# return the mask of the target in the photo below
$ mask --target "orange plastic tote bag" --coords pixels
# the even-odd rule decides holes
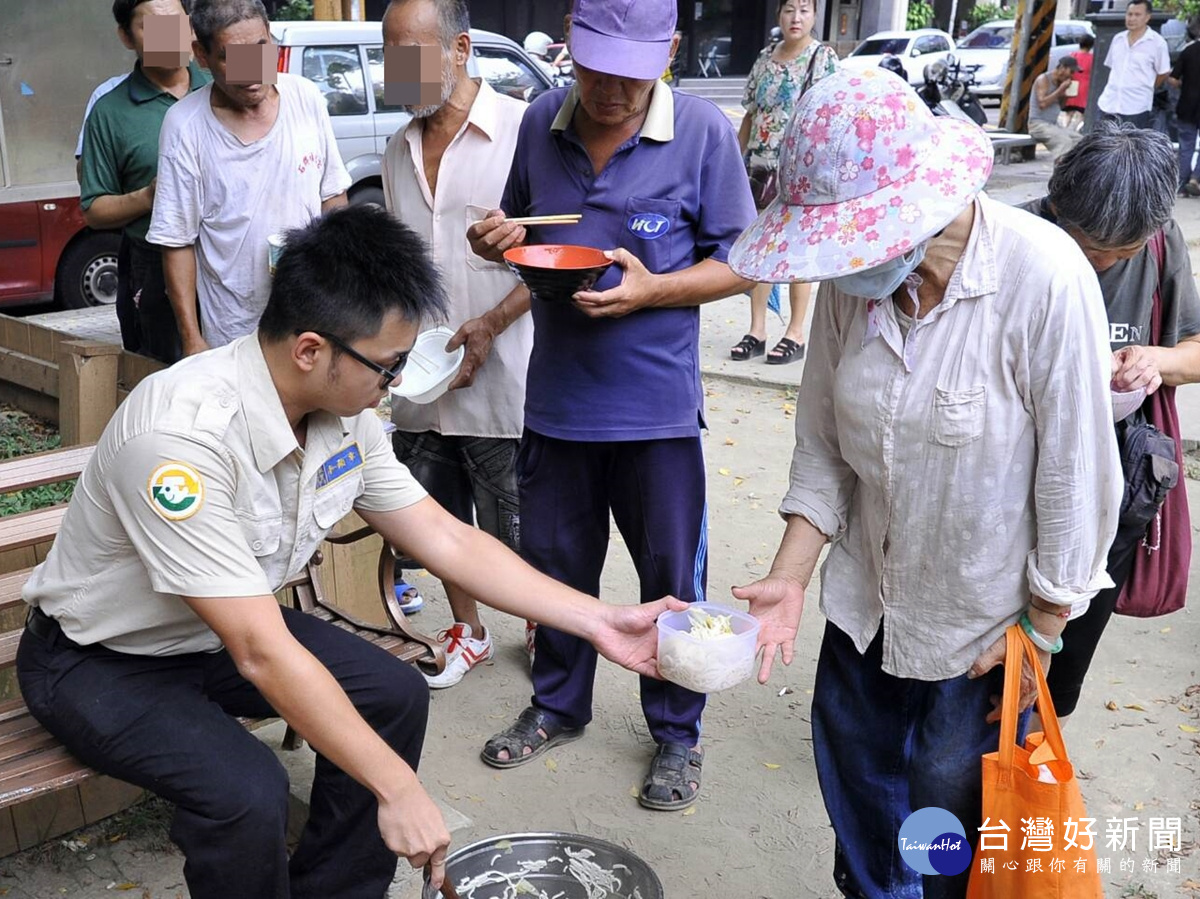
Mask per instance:
[[[1015,624],[1006,631],[1007,649],[999,751],[982,755],[984,820],[967,892],[968,899],[1103,899],[1103,888],[1095,857],[1094,819],[1088,819],[1077,780],[1068,757],[1044,674],[1036,660],[1036,651],[1028,636]],[[1016,745],[1021,666],[1027,653],[1037,676],[1037,707],[1046,731],[1029,735],[1024,746]]]

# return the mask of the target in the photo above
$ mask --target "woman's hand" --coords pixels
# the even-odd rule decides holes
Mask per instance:
[[[1002,634],[993,644],[978,657],[969,670],[968,677],[973,679],[982,676],[990,671],[997,665],[1005,662],[1007,651],[1007,642],[1006,635]],[[1034,705],[1037,698],[1037,680],[1028,655],[1024,653],[1020,685],[1020,699],[1017,712],[1022,712]],[[985,719],[988,724],[1000,721],[1002,706],[1002,697],[994,695],[990,697],[993,708]],[[1045,674],[1050,666],[1051,657],[1049,653],[1036,649],[1037,660]]]
[[[732,592],[735,598],[749,602],[749,613],[760,621],[758,647],[764,649],[758,679],[763,685],[768,682],[777,650],[784,665],[790,665],[794,655],[794,646],[803,609],[805,589],[801,582],[793,578],[777,574],[770,575],[745,586],[732,587]]]
[[[1113,353],[1113,365],[1112,388],[1119,392],[1129,392],[1145,387],[1147,395],[1154,393],[1163,383],[1160,367],[1159,348],[1133,345],[1124,347]]]

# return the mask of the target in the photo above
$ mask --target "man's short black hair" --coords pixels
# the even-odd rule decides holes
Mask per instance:
[[[1143,5],[1146,9],[1147,13],[1153,13],[1153,8],[1151,0],[1128,0],[1126,7],[1128,7],[1137,4]]]
[[[304,331],[325,332],[348,343],[377,334],[387,314],[395,312],[411,323],[445,318],[447,301],[436,268],[422,239],[384,210],[370,203],[333,210],[303,228],[287,231],[286,244],[278,262],[267,305],[258,326],[263,338],[277,342]]]
[[[113,16],[121,30],[132,37],[131,30],[132,18],[136,7],[149,0],[114,0],[112,7]],[[179,0],[186,14],[191,14],[191,0]]]
[[[1078,42],[1081,49],[1084,50],[1090,50],[1094,47],[1095,39],[1093,35],[1089,33],[1081,35]]]
[[[1074,57],[1067,55],[1069,56],[1063,56],[1057,63],[1056,68],[1063,68],[1073,73],[1079,71],[1080,69],[1078,62]]]

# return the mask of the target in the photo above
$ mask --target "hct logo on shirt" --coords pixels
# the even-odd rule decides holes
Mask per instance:
[[[911,868],[923,874],[932,875],[956,875],[966,870],[971,864],[973,849],[966,839],[965,828],[953,813],[938,807],[927,807],[915,811],[906,818],[899,832],[898,843],[903,861]]]
[[[654,240],[669,232],[671,225],[670,220],[661,215],[653,213],[637,213],[630,217],[627,223],[628,230],[638,237],[649,240]]]

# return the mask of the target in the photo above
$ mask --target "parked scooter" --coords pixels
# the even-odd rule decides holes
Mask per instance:
[[[987,123],[987,114],[969,88],[974,82],[974,74],[981,67],[977,65],[965,66],[951,54],[944,61],[936,61],[925,66],[923,73],[924,83],[917,92],[934,114],[960,118],[981,126]]]

